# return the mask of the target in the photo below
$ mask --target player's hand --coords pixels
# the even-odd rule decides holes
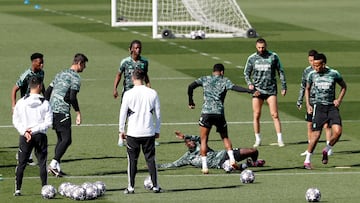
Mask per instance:
[[[341,103],[341,102],[337,99],[333,101],[333,103],[335,107],[339,107]]]
[[[296,103],[298,110],[301,110],[302,106],[303,105],[297,102],[297,105]]]
[[[313,108],[310,104],[308,107],[307,105],[307,112],[308,114],[312,114],[313,112]]]
[[[195,103],[192,101],[190,101],[189,104],[189,108],[191,109],[195,109]]]
[[[252,90],[254,89],[254,85],[248,85],[248,87],[251,91]]]
[[[156,139],[160,137],[160,133],[155,133],[155,137]]]
[[[113,92],[113,97],[116,99],[118,96],[118,92],[116,88]]]
[[[24,136],[26,140],[26,142],[30,142],[31,138],[32,138],[31,133],[31,131],[29,130],[27,130],[24,135]]]
[[[80,125],[81,123],[81,113],[79,112],[77,112],[76,121],[76,125]]]
[[[260,95],[261,93],[259,91],[255,91],[253,94],[253,96],[257,96],[256,97]]]
[[[285,96],[287,92],[287,90],[281,90],[282,97],[283,96]]]
[[[181,131],[176,130],[175,132],[176,136],[178,139],[182,139],[183,140],[185,136],[184,135]]]

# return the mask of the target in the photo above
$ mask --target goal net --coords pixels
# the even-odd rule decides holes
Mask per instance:
[[[215,38],[246,37],[256,37],[257,33],[251,26],[246,17],[235,0],[111,0],[111,24],[113,27],[144,26],[152,26],[152,38],[166,38],[177,37],[190,38],[190,32],[201,30],[206,33],[206,37]]]

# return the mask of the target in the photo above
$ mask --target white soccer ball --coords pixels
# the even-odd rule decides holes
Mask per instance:
[[[306,192],[305,197],[308,202],[319,202],[321,198],[321,193],[319,189],[317,188],[309,188]]]
[[[144,188],[148,190],[151,190],[153,188],[153,184],[151,178],[151,176],[147,176],[144,181]]]
[[[191,31],[190,34],[190,38],[193,39],[205,39],[205,31],[201,30],[196,30],[198,31]]]
[[[44,185],[41,190],[41,194],[43,198],[47,199],[51,199],[55,197],[56,196],[56,192],[57,192],[54,186],[50,185]]]
[[[65,183],[61,183],[58,188],[58,193],[63,196],[65,196],[65,190],[67,186],[71,184],[70,182],[63,182]]]
[[[255,174],[253,173],[254,172],[248,169],[245,169],[245,170],[241,172],[240,176],[240,180],[241,182],[246,184],[249,183],[253,183],[255,179]]]
[[[93,184],[89,182],[86,182],[82,184],[82,187],[85,189],[86,193],[86,199],[89,200],[96,199],[97,197],[98,192],[97,191],[97,186],[96,186]]]
[[[98,197],[103,196],[105,194],[106,190],[106,186],[104,182],[100,181],[96,181],[94,184],[97,188],[97,193]]]
[[[74,200],[78,200],[81,201],[86,199],[86,191],[83,187],[79,186],[75,186],[77,187],[73,187],[72,189],[70,198]]]
[[[233,171],[234,168],[230,165],[230,161],[228,160],[227,160],[222,164],[222,168],[226,171],[225,172],[229,173]]]
[[[65,187],[63,193],[65,197],[71,198],[71,196],[73,189],[77,187],[78,186],[72,183],[67,183]]]

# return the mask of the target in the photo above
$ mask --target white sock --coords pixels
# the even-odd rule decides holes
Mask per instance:
[[[33,159],[32,152],[29,157],[29,160],[32,160]]]
[[[261,137],[260,133],[255,133],[255,136],[256,142],[260,142],[261,141]]]
[[[326,151],[330,151],[328,150],[332,149],[332,145],[331,147],[328,143],[326,146]]]
[[[52,159],[52,161],[50,163],[51,168],[57,168],[58,162],[54,159]]]
[[[283,141],[282,137],[282,133],[277,133],[278,142],[282,142]]]
[[[311,157],[312,153],[309,153],[307,150],[306,153],[307,151],[306,157],[304,163],[311,163]]]
[[[234,157],[233,150],[228,150],[227,153],[229,157],[230,163],[234,163],[235,161]]]
[[[201,156],[202,164],[202,169],[208,169],[207,162],[207,156]]]
[[[61,164],[57,163],[56,167],[59,173],[61,170],[60,165]]]

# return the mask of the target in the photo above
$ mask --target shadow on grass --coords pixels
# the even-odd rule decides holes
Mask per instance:
[[[237,188],[242,187],[239,185],[232,185],[228,186],[224,186],[214,187],[209,187],[193,188],[187,188],[171,189],[165,189],[164,192],[167,193],[176,192],[193,191],[210,190],[227,189],[233,188]],[[107,189],[107,191],[111,191],[115,192],[118,191],[122,191],[126,189],[124,188],[118,188],[116,189]]]
[[[91,157],[83,158],[67,159],[61,160],[62,163],[66,163],[79,161],[90,160],[96,160],[111,159],[127,159],[127,157],[125,156],[118,156],[120,157],[112,156],[105,156],[103,157]]]

